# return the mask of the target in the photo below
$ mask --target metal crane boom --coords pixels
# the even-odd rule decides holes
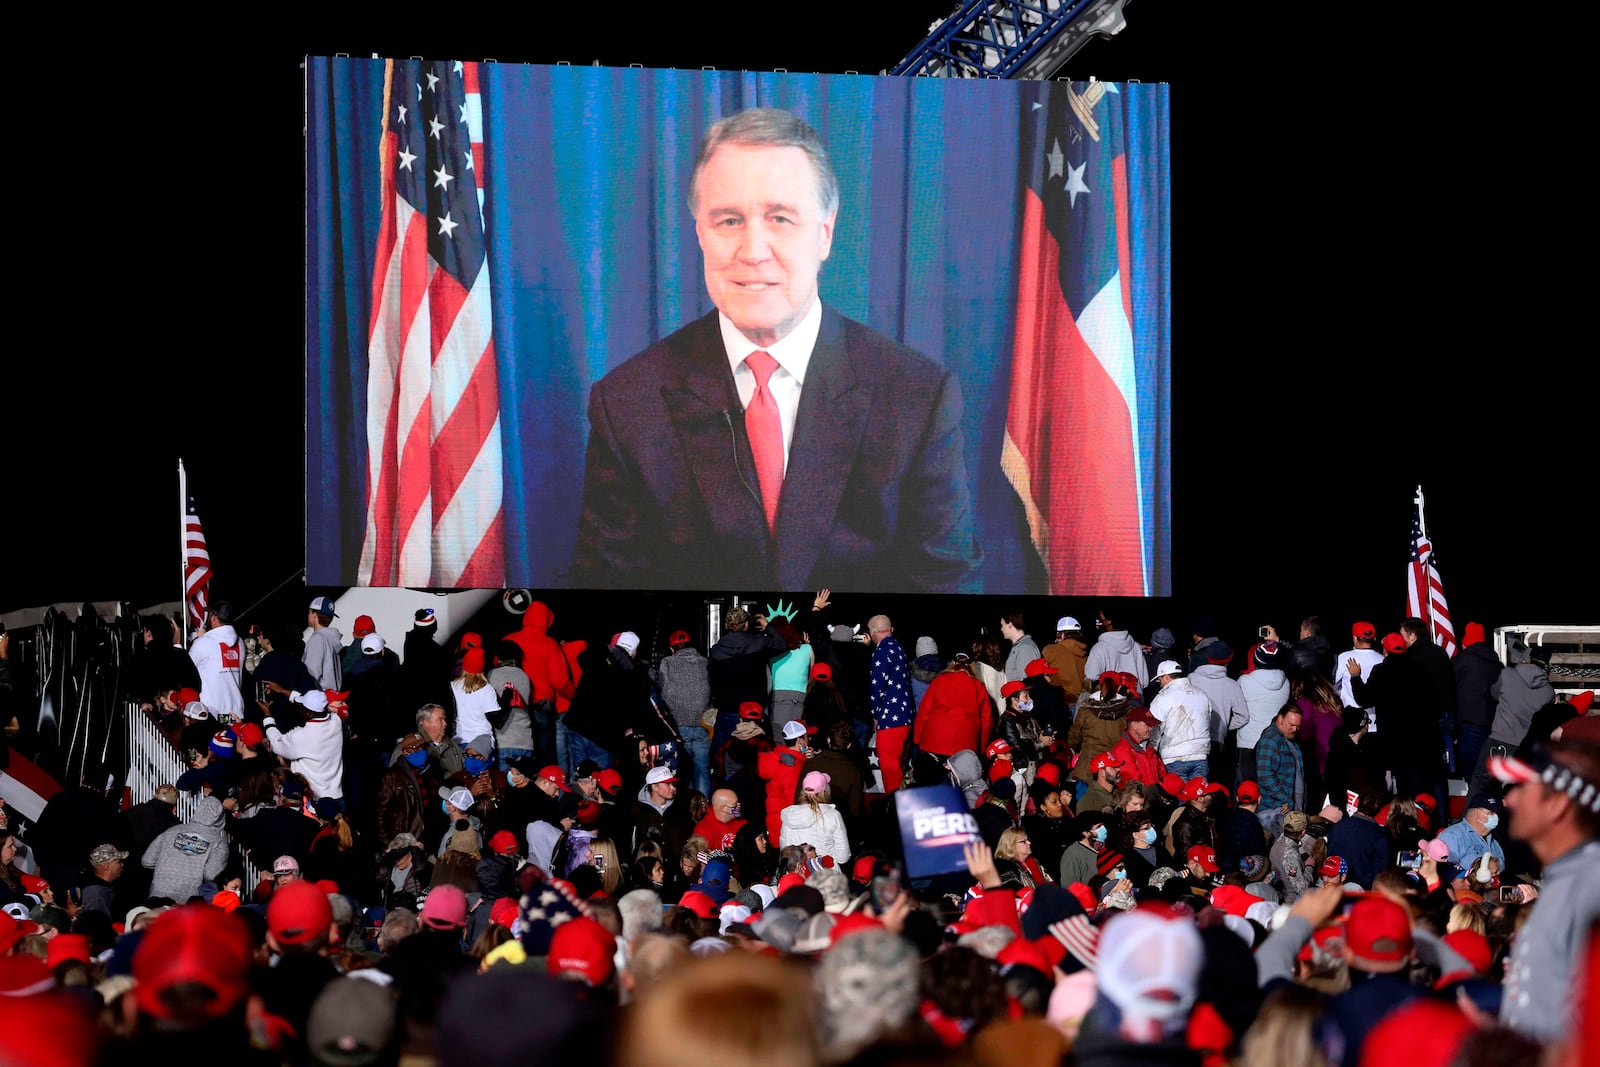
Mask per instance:
[[[1062,68],[1070,57],[1094,35],[1112,36],[1125,26],[1122,10],[1127,0],[963,0],[955,12],[932,28],[928,37],[887,73],[895,75],[964,78],[1048,79]]]

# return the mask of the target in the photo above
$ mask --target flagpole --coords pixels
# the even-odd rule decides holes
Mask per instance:
[[[1414,500],[1416,508],[1418,529],[1424,541],[1427,541],[1424,510],[1424,499],[1423,488],[1419,482],[1416,488]],[[1421,600],[1420,607],[1428,627],[1428,637],[1437,643],[1437,634],[1433,622],[1432,599],[1431,594]],[[1427,561],[1422,561],[1425,574],[1427,569],[1425,565]]]
[[[186,470],[180,456],[178,463],[180,549],[180,613],[182,620],[183,647],[187,648],[189,643],[189,626],[186,583],[187,555],[186,517],[187,511]]]

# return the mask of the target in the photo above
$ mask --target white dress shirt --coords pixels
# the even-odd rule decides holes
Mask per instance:
[[[801,392],[809,363],[820,331],[821,304],[818,298],[806,314],[790,333],[772,345],[760,346],[747,339],[726,316],[719,312],[720,330],[742,409],[749,407],[756,388],[755,375],[744,362],[751,353],[760,350],[768,352],[779,365],[770,378],[768,386],[779,411],[784,447],[785,473],[791,448]]]

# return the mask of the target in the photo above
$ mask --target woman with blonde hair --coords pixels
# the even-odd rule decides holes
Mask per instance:
[[[683,962],[672,968],[670,980],[652,982],[642,989],[630,1010],[623,1015],[615,1063],[622,1067],[740,1067],[757,1062],[765,1067],[815,1067],[820,1058],[811,997],[795,994],[809,985],[808,976],[792,963],[752,953],[728,952]]]
[[[1032,844],[1027,831],[1020,826],[1012,826],[1003,831],[998,839],[994,853],[995,863],[1003,881],[1015,880],[1024,888],[1033,887],[1051,882],[1051,878],[1032,855]]]
[[[831,802],[830,775],[819,771],[812,771],[803,776],[801,788],[801,802],[784,808],[780,813],[780,847],[809,844],[821,855],[831,856],[837,865],[842,866],[849,860],[851,853],[842,817]]]
[[[1307,1067],[1328,1067],[1313,1033],[1313,1027],[1317,1019],[1327,1011],[1329,997],[1298,985],[1286,984],[1265,1000],[1258,1015],[1243,1037],[1238,1067],[1277,1067],[1284,1064],[1303,1065]]]
[[[468,648],[463,657],[461,676],[452,681],[450,687],[456,710],[454,739],[463,746],[484,735],[493,735],[493,729],[489,717],[500,710],[498,695],[486,677],[486,654],[482,648]]]
[[[600,873],[602,890],[609,896],[615,896],[623,876],[619,856],[614,842],[608,838],[594,838],[589,845],[589,861]]]

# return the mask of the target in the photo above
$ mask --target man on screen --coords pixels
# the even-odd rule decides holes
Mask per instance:
[[[838,184],[816,131],[789,111],[755,107],[714,123],[695,164],[689,192],[708,293],[716,309],[612,370],[591,389],[584,488],[572,580],[584,586],[789,589],[814,587],[975,591],[979,559],[966,474],[958,381],[943,366],[823,306],[817,292],[818,273],[830,253],[838,207]]]

